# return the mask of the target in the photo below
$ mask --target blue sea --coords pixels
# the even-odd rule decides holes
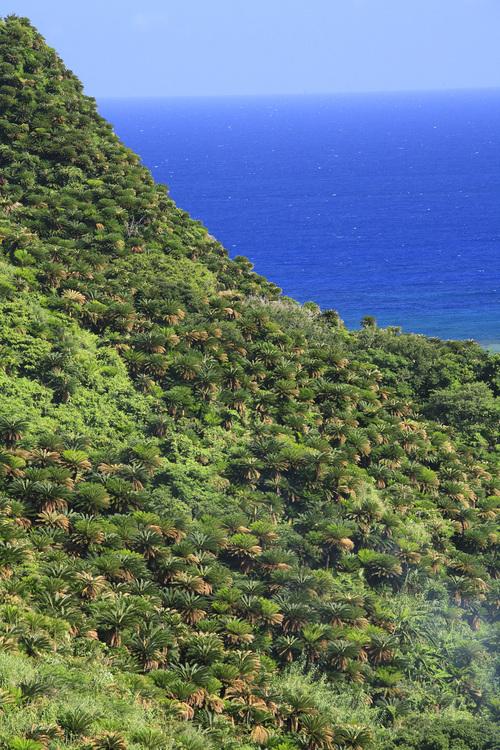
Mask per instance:
[[[401,325],[404,330],[447,338],[473,338],[487,345],[500,342],[500,91],[256,98],[190,98],[99,101],[99,108],[128,146],[138,152],[157,180],[168,184],[176,203],[205,224],[233,255],[246,255],[255,265],[255,270],[278,284],[285,293],[301,301],[314,300],[323,308],[336,308],[348,326],[357,327],[363,315],[374,315],[380,325]]]

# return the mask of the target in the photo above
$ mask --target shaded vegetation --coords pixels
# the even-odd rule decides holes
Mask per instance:
[[[446,342],[379,328],[367,317],[360,332],[347,331],[336,313],[284,298],[277,287],[255,274],[246,258],[231,259],[205,229],[178,208],[100,117],[78,81],[24,18],[0,20],[0,747],[13,750],[51,748],[205,750],[365,750],[492,750],[499,747],[493,727],[498,714],[495,620],[499,598],[496,556],[498,503],[498,360],[472,342]]]

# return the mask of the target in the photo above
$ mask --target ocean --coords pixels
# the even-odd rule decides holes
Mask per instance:
[[[313,300],[323,308],[335,308],[349,327],[357,328],[363,315],[373,315],[381,326],[400,325],[403,330],[446,338],[475,339],[486,345],[500,343],[500,91],[248,98],[200,98],[99,100],[99,111],[110,121],[123,141],[139,154],[158,182],[167,183],[176,203],[200,221],[225,245],[231,255],[247,255],[257,270],[280,286],[284,293],[301,301]]]

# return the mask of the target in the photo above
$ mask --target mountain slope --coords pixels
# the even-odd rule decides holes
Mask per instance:
[[[26,20],[10,17],[0,22],[0,491],[0,742],[7,748],[246,748],[479,748],[495,748],[494,621],[498,598],[495,551],[498,504],[498,359],[471,342],[446,342],[380,329],[368,318],[360,332],[347,332],[336,313],[287,300],[243,258],[231,259],[201,225],[179,210],[102,119],[76,79]]]

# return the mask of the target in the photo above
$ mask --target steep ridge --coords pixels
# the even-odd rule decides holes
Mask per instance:
[[[358,332],[347,331],[335,311],[322,311],[311,302],[301,307],[256,273],[246,258],[229,259],[221,245],[177,207],[96,111],[94,102],[27,20],[10,16],[0,26],[0,747],[27,750],[50,748],[298,749],[362,748],[495,749],[495,616],[498,606],[497,566],[499,359],[472,342],[445,342],[378,327],[369,317]]]

